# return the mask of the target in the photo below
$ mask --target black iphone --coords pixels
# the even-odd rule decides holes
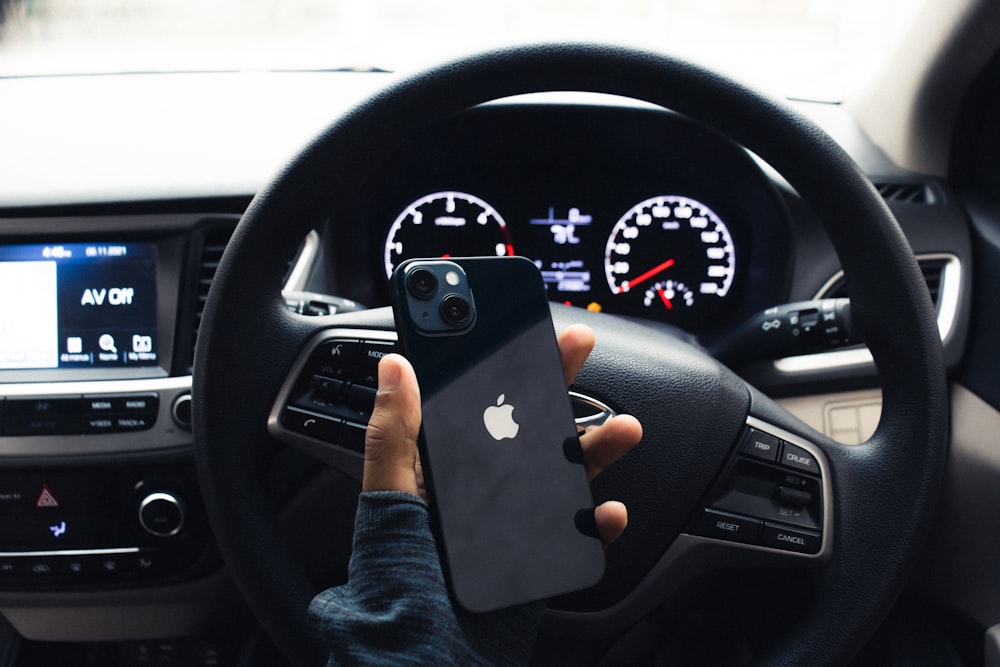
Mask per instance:
[[[579,532],[575,515],[592,511],[593,502],[580,455],[580,449],[542,278],[535,264],[519,256],[469,258],[410,260],[398,266],[392,277],[393,305],[401,349],[415,367],[421,390],[423,415],[420,456],[446,576],[455,600],[468,611],[485,612],[585,588],[597,582],[604,572],[604,551],[598,539]]]

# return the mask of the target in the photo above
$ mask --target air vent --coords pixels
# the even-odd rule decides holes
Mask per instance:
[[[945,268],[952,260],[948,257],[926,257],[918,259],[918,265],[924,277],[933,302],[936,308],[940,309],[942,278]],[[817,298],[849,298],[847,283],[841,272],[821,290]]]
[[[927,184],[919,183],[904,183],[882,182],[875,181],[874,185],[882,197],[888,202],[896,202],[929,205],[936,203],[934,195],[931,189]]]
[[[209,289],[227,244],[234,230],[232,226],[228,225],[216,225],[205,228],[201,233],[201,247],[195,274],[196,282],[193,318],[193,326],[190,365],[193,365],[194,350]]]

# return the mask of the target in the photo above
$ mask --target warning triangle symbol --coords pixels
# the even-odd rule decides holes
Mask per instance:
[[[36,502],[36,508],[51,507],[58,507],[61,505],[48,488],[47,485],[43,485],[42,490]]]

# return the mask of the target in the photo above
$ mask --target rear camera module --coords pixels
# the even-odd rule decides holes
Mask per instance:
[[[440,312],[442,317],[446,323],[456,328],[464,326],[468,322],[471,312],[470,303],[464,298],[454,294],[450,294],[443,299],[440,306]]]
[[[406,283],[409,290],[416,298],[423,300],[428,300],[436,293],[438,285],[438,280],[434,273],[426,268],[415,268],[407,277]]]

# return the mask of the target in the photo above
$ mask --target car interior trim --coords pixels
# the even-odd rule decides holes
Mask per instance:
[[[949,253],[919,254],[916,261],[944,261],[940,282],[940,293],[937,306],[937,323],[942,343],[946,343],[954,331],[960,303],[962,284],[962,262],[957,256]],[[808,373],[860,366],[873,363],[873,358],[867,347],[854,347],[840,350],[781,358],[773,362],[775,369],[781,373],[790,374]],[[839,271],[830,277],[812,298],[823,299],[831,288],[842,280],[844,276],[843,271]]]
[[[61,435],[0,436],[0,459],[41,457],[80,456],[147,452],[175,448],[190,448],[192,440],[190,432],[176,423],[172,415],[174,403],[191,394],[192,376],[175,377],[126,380],[36,383],[23,383],[3,385],[3,395],[7,398],[72,398],[143,394],[155,393],[160,398],[155,421],[150,429],[142,431],[142,437],[136,437],[136,432],[104,433]]]

